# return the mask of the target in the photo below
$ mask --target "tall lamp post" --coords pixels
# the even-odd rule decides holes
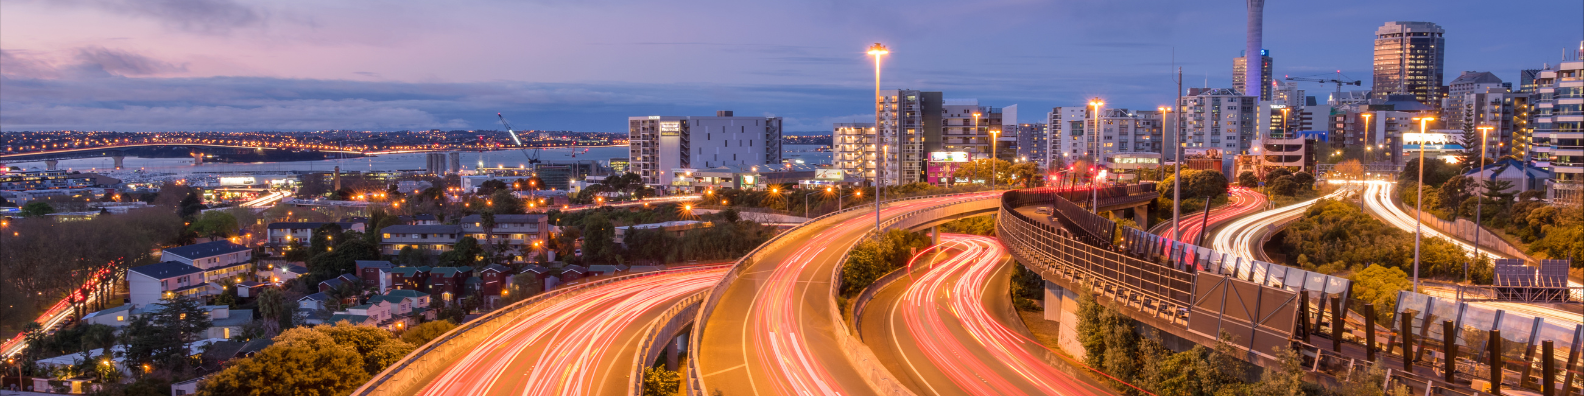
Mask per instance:
[[[1364,118],[1364,147],[1366,151],[1366,160],[1372,163],[1374,162],[1371,144],[1369,137],[1370,122],[1369,121],[1372,116],[1370,113],[1361,113],[1360,116]]]
[[[1104,104],[1100,98],[1096,97],[1089,102],[1090,106],[1094,109],[1094,130],[1089,134],[1088,139],[1091,143],[1090,152],[1090,158],[1096,166],[1099,164],[1098,135],[1101,129],[1101,120],[1100,111]],[[1091,180],[1090,186],[1092,198],[1091,203],[1091,210],[1098,214],[1097,199],[1097,187],[1096,180]]]
[[[991,177],[992,185],[992,189],[998,188],[998,181],[996,178],[998,174],[997,168],[998,164],[995,162],[998,160],[997,149],[997,140],[1001,131],[997,129],[993,129],[989,131],[991,136],[992,150],[992,155],[990,160],[992,164],[992,172]]]
[[[968,136],[975,136],[979,133],[978,126],[979,119],[982,115],[980,112],[976,111],[971,114],[973,121],[971,129]],[[992,179],[994,177],[992,174]]]
[[[1495,127],[1487,125],[1483,125],[1476,128],[1482,132],[1481,137],[1481,149],[1480,164],[1476,171],[1479,172],[1479,180],[1483,183],[1485,179],[1483,172],[1485,161],[1488,133]],[[1480,260],[1480,236],[1481,232],[1477,232],[1481,226],[1482,209],[1483,197],[1476,197],[1476,229],[1474,241],[1474,246],[1475,250],[1474,261]],[[1469,281],[1469,265],[1466,261],[1464,268],[1464,275],[1465,281]],[[1481,188],[1485,187],[1482,184]]]
[[[1418,143],[1420,155],[1418,170],[1418,179],[1416,205],[1416,216],[1415,243],[1413,272],[1413,285],[1415,294],[1419,292],[1419,270],[1421,258],[1420,252],[1422,235],[1423,177],[1425,162],[1425,144],[1428,122],[1435,120],[1435,117],[1419,117],[1415,119],[1420,121],[1421,127],[1421,134]]]
[[[875,43],[869,48],[867,53],[875,57],[875,138],[877,159],[875,169],[875,178],[876,198],[875,209],[876,233],[880,233],[880,211],[883,194],[881,188],[883,184],[883,168],[885,161],[880,147],[885,146],[882,138],[883,134],[883,128],[881,128],[881,114],[884,109],[884,103],[880,94],[881,58],[889,53],[888,48],[880,43]]]

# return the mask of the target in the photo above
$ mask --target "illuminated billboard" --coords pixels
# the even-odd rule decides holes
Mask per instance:
[[[816,169],[816,179],[821,180],[825,180],[840,181],[845,180],[844,170],[840,169]]]
[[[930,162],[952,162],[956,163],[969,162],[971,157],[968,152],[930,152]]]

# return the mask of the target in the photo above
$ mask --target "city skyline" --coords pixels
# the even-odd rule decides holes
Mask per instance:
[[[1073,2],[980,4],[971,9],[912,7],[893,20],[871,21],[865,17],[903,4],[654,5],[634,3],[433,6],[395,5],[376,11],[249,4],[212,0],[168,4],[7,2],[1,22],[0,127],[7,131],[57,129],[147,130],[496,129],[493,112],[504,112],[524,129],[621,132],[626,117],[644,115],[707,115],[716,110],[785,118],[787,132],[829,130],[831,123],[871,120],[866,44],[879,41],[891,47],[883,88],[942,91],[950,98],[976,98],[988,105],[1042,109],[1079,104],[1095,95],[1107,98],[1112,107],[1145,110],[1171,103],[1171,54],[1184,69],[1186,87],[1231,87],[1229,60],[1242,50],[1245,15],[1242,3],[1189,6],[1151,1],[1100,4]],[[1386,21],[1428,21],[1447,29],[1447,74],[1486,70],[1514,82],[1518,71],[1556,63],[1579,42],[1576,16],[1584,10],[1473,16],[1456,11],[1468,7],[1428,2],[1383,5],[1344,1],[1322,11],[1287,2],[1266,4],[1264,46],[1279,60],[1274,77],[1324,74],[1340,69],[1352,79],[1371,81],[1372,32]],[[720,21],[719,29],[659,26],[654,20]],[[1526,40],[1505,32],[1520,21],[1531,29]],[[1307,83],[1302,87],[1318,97],[1331,90]],[[730,41],[714,39],[723,30],[738,31]],[[937,28],[971,21],[964,30]],[[743,15],[779,15],[768,22]]]

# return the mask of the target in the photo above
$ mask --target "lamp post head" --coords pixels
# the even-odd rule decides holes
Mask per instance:
[[[1095,107],[1099,107],[1104,105],[1104,102],[1098,98],[1094,98],[1096,99],[1092,99],[1089,103],[1090,105]]]
[[[889,53],[888,48],[882,44],[876,43],[869,47],[867,54],[877,56],[885,55]]]

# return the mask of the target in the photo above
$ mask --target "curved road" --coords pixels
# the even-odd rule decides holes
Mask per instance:
[[[420,391],[419,395],[519,395],[536,394],[593,395],[628,395],[636,352],[652,321],[677,302],[716,284],[728,270],[724,266],[718,268],[675,271],[600,286],[577,296],[553,303],[500,330],[447,369]]]
[[[912,277],[901,279],[880,290],[859,319],[864,324],[861,333],[886,367],[914,392],[921,395],[1105,395],[1113,392],[1065,363],[1050,364],[1061,360],[1056,354],[1037,343],[1023,326],[1009,298],[1010,275],[1013,265],[999,241],[990,237],[948,234],[941,237],[940,250],[922,252],[914,258],[920,267]]]
[[[1374,214],[1394,226],[1411,233],[1414,232],[1417,219],[1394,203],[1392,196],[1395,183],[1380,181],[1370,181],[1365,196],[1366,207]],[[1474,304],[1536,316],[1543,317],[1550,321],[1561,321],[1573,323],[1582,323],[1579,313],[1534,304],[1503,302],[1474,302]],[[1465,251],[1465,255],[1473,258],[1475,249],[1474,244],[1447,236],[1430,227],[1426,226],[1421,228],[1424,238],[1441,238],[1450,241]],[[1456,291],[1449,288],[1425,285],[1422,281],[1420,291],[1426,294],[1443,298],[1456,299]],[[1491,260],[1509,258],[1482,248],[1478,253]],[[1584,286],[1569,279],[1569,286],[1577,287]]]
[[[1322,197],[1274,209],[1268,210],[1234,221],[1215,234],[1210,247],[1218,252],[1230,253],[1248,260],[1264,260],[1264,255],[1260,253],[1261,235],[1275,226],[1298,217],[1310,206],[1322,199],[1337,199],[1345,196],[1350,189],[1344,187]]]
[[[1231,199],[1228,205],[1212,210],[1209,216],[1209,228],[1213,228],[1225,222],[1255,211],[1265,206],[1267,202],[1264,195],[1253,190],[1241,187],[1232,187],[1229,192]],[[1199,240],[1199,235],[1205,231],[1205,217],[1202,211],[1184,217],[1182,223],[1183,232],[1180,240],[1195,243]],[[1175,231],[1175,227],[1171,227],[1169,222],[1165,222],[1155,234],[1171,238]]]
[[[730,395],[812,394],[870,394],[874,391],[839,346],[835,332],[846,331],[845,324],[832,322],[832,274],[840,268],[838,261],[850,247],[875,226],[873,212],[857,211],[808,225],[824,229],[804,242],[765,252],[760,260],[746,265],[738,279],[725,289],[718,305],[710,316],[700,344],[698,362],[708,392]],[[977,193],[899,202],[884,208],[883,217],[890,217],[939,204],[978,199],[991,199],[1000,193]]]

